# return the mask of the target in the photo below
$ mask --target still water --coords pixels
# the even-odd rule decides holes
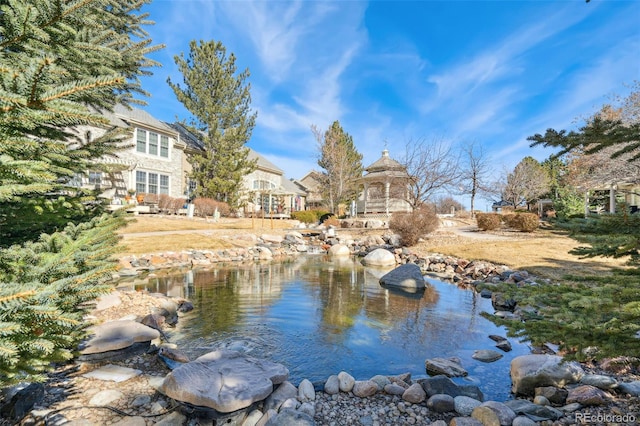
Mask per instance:
[[[391,269],[364,268],[357,259],[332,260],[318,255],[299,257],[287,263],[232,265],[150,278],[145,283],[136,283],[136,288],[187,298],[193,302],[195,309],[180,319],[177,326],[170,334],[170,339],[192,358],[220,348],[237,349],[284,364],[290,371],[290,381],[296,384],[305,377],[315,383],[323,383],[329,375],[347,371],[358,380],[366,379],[376,374],[390,375],[409,372],[416,378],[425,376],[424,360],[436,357],[459,357],[470,376],[454,380],[460,383],[475,384],[481,387],[487,399],[507,400],[510,395],[509,362],[516,356],[530,353],[526,345],[512,340],[513,350],[496,362],[488,364],[472,359],[473,351],[481,349],[496,349],[488,334],[506,335],[506,330],[479,316],[482,311],[492,312],[491,302],[474,293],[440,281],[428,279],[426,290],[415,295],[381,288],[378,279]]]

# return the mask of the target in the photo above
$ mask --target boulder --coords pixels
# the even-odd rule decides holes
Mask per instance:
[[[638,381],[627,382],[623,382],[619,383],[619,388],[618,388],[621,393],[628,394],[636,397],[640,396],[640,380],[636,380]]]
[[[482,402],[467,396],[462,395],[454,397],[454,408],[457,413],[463,416],[470,416],[472,412],[477,406],[481,405]]]
[[[457,396],[462,395],[458,385],[445,375],[437,375],[439,376],[430,377],[425,379],[419,380],[419,382],[425,391],[428,397],[437,394],[447,394],[455,398]]]
[[[288,381],[284,381],[267,397],[264,403],[264,409],[267,410],[273,409],[278,411],[285,402],[290,399],[297,399],[298,391],[294,385]]]
[[[520,399],[506,401],[504,404],[510,408],[518,415],[524,415],[537,421],[552,420],[557,420],[564,416],[563,412],[553,407],[538,405],[528,400]]]
[[[378,385],[374,382],[370,380],[363,381],[356,381],[353,387],[352,391],[354,395],[358,397],[363,398],[375,395],[379,389]]]
[[[564,362],[561,357],[553,355],[543,355],[535,354],[521,356],[514,358],[511,362],[510,372],[512,381],[512,392],[517,395],[533,395],[536,387],[549,386],[563,387],[568,384],[578,383],[584,374],[583,370],[579,364],[574,362]]]
[[[414,383],[405,390],[402,394],[402,399],[406,401],[410,402],[414,404],[418,404],[422,402],[426,399],[426,393],[421,385],[417,383]]]
[[[442,413],[454,411],[455,407],[454,398],[449,395],[445,394],[436,394],[427,399],[427,407],[431,410],[438,413]]]
[[[616,379],[610,376],[601,375],[595,374],[587,374],[580,379],[580,384],[591,385],[604,390],[616,388],[619,385]]]
[[[468,372],[462,367],[461,362],[458,358],[453,357],[451,358],[436,358],[425,360],[426,373],[432,376],[439,375],[444,375],[448,377],[463,377],[468,375]]]
[[[380,285],[386,286],[406,288],[416,290],[425,288],[425,281],[420,268],[418,265],[411,263],[406,263],[394,269],[381,277],[379,281]]]
[[[330,375],[324,385],[324,392],[328,394],[329,395],[334,395],[339,393],[340,391],[340,382],[337,375]]]
[[[41,383],[25,383],[27,382],[3,389],[0,401],[0,414],[1,418],[15,422],[14,424],[18,424],[32,409],[35,405],[40,403],[44,398],[45,394],[45,386]]]
[[[472,358],[482,362],[490,363],[498,360],[504,356],[500,353],[492,350],[477,350],[472,354]]]
[[[369,253],[363,258],[362,263],[367,266],[392,266],[396,265],[395,255],[388,250],[380,248],[374,250]]]
[[[300,383],[298,387],[298,401],[303,402],[315,401],[316,397],[315,390],[312,383],[307,379],[303,379]]]
[[[89,338],[80,344],[80,353],[79,360],[84,361],[100,360],[110,358],[114,358],[124,354],[130,354],[133,352],[146,351],[149,347],[151,341],[160,337],[159,331],[132,320],[119,320],[106,322],[89,328]]]
[[[611,399],[610,395],[595,386],[587,385],[582,385],[569,389],[569,391],[566,402],[569,404],[574,403],[578,403],[584,406],[597,406],[606,405]]]
[[[568,390],[552,386],[545,386],[541,387],[535,388],[535,396],[542,396],[546,398],[550,403],[557,405],[564,405],[568,394]]]
[[[313,417],[306,413],[299,411],[291,409],[284,409],[276,415],[272,417],[266,422],[265,426],[311,426],[315,425]]]
[[[343,371],[338,374],[339,386],[340,391],[345,392],[351,392],[353,388],[355,385],[355,379],[349,374]]]
[[[332,257],[343,257],[350,256],[350,253],[351,254],[349,249],[346,245],[342,244],[336,244],[332,246],[331,246],[328,251],[328,255]]]
[[[197,406],[211,408],[222,413],[227,413],[245,408],[257,401],[265,400],[272,392],[274,385],[282,383],[288,378],[289,372],[287,368],[280,364],[265,360],[254,358],[235,351],[219,350],[204,355],[191,362],[181,365],[166,376],[161,387],[161,391],[170,398]]]

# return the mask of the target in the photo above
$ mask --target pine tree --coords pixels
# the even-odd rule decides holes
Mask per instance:
[[[363,168],[362,163],[362,155],[358,152],[350,135],[345,132],[338,121],[334,121],[330,128],[323,133],[313,125],[312,130],[317,140],[319,153],[318,165],[323,169],[321,180],[323,191],[323,198],[327,201],[329,209],[332,213],[337,214],[340,204],[347,203],[357,197],[359,189],[358,179],[362,177]]]
[[[256,162],[249,159],[249,150],[245,145],[250,138],[255,123],[256,113],[252,113],[250,107],[250,84],[246,83],[249,73],[248,69],[238,74],[233,52],[227,57],[226,49],[221,42],[211,41],[191,41],[188,57],[183,54],[174,58],[183,76],[183,86],[168,80],[178,99],[192,115],[191,121],[185,124],[196,134],[202,134],[205,147],[204,152],[195,154],[191,158],[194,168],[192,176],[197,182],[196,195],[211,198],[229,203],[235,209],[241,194],[243,177],[255,170]]]
[[[110,109],[118,102],[127,104],[133,101],[132,94],[143,93],[137,77],[148,73],[144,68],[155,64],[144,56],[158,47],[152,47],[142,28],[147,16],[134,14],[144,2],[133,0],[88,0],[69,2],[10,0],[0,5],[0,53],[0,225],[5,230],[14,230],[25,215],[38,216],[42,231],[49,231],[61,226],[56,222],[48,227],[45,212],[53,210],[55,217],[62,207],[69,220],[78,220],[85,216],[88,194],[69,190],[65,184],[76,174],[82,173],[101,156],[112,154],[124,136],[121,131],[113,130],[103,137],[91,140],[72,129],[82,125],[107,126],[107,122],[99,113],[99,109]],[[3,244],[20,241],[21,235],[3,235]],[[32,209],[24,209],[26,196]]]
[[[113,131],[98,139],[91,139],[73,130],[82,125],[107,126],[99,110],[110,109],[117,103],[129,104],[136,93],[143,94],[138,78],[148,73],[145,68],[155,64],[144,56],[155,49],[141,27],[147,24],[146,15],[137,13],[146,0],[82,0],[66,2],[43,0],[5,0],[0,5],[0,225],[2,231],[1,244],[6,247],[9,240],[23,243],[0,249],[0,386],[19,381],[38,379],[54,362],[69,359],[82,336],[86,324],[83,317],[91,301],[111,287],[105,284],[114,266],[111,256],[118,240],[114,231],[124,223],[120,216],[98,216],[99,209],[88,208],[93,196],[69,187],[68,182],[75,173],[82,173],[102,156],[113,154],[123,135]],[[38,235],[55,228],[62,232]]]

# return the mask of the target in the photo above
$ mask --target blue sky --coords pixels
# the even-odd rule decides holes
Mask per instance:
[[[144,9],[157,24],[147,29],[154,42],[166,44],[166,48],[152,57],[164,65],[142,80],[143,88],[151,93],[146,110],[165,122],[189,117],[165,81],[183,82],[172,57],[188,50],[190,40],[218,40],[236,55],[238,69],[249,68],[253,109],[259,113],[249,146],[283,169],[288,178],[300,178],[317,166],[317,147],[310,125],[325,129],[336,119],[353,138],[365,166],[378,159],[386,143],[392,157],[400,157],[408,140],[443,140],[451,144],[474,142],[482,145],[497,174],[512,168],[527,154],[543,161],[552,151],[530,147],[526,137],[550,128],[575,128],[577,119],[593,113],[614,94],[627,95],[627,84],[640,77],[640,1],[573,0],[555,1],[359,1],[247,1],[156,0]]]

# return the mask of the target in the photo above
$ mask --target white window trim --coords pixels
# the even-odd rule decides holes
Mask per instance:
[[[158,159],[165,161],[171,161],[172,153],[173,149],[172,148],[171,137],[168,135],[144,128],[136,127],[134,134],[134,140],[135,144],[134,150],[137,155],[143,155],[147,156],[151,158]],[[138,149],[138,131],[145,131],[145,151],[143,152]],[[157,135],[156,148],[157,153],[153,154],[149,153],[149,149],[150,145],[149,141],[151,133]],[[166,137],[167,143],[167,157],[162,156],[162,139]]]

